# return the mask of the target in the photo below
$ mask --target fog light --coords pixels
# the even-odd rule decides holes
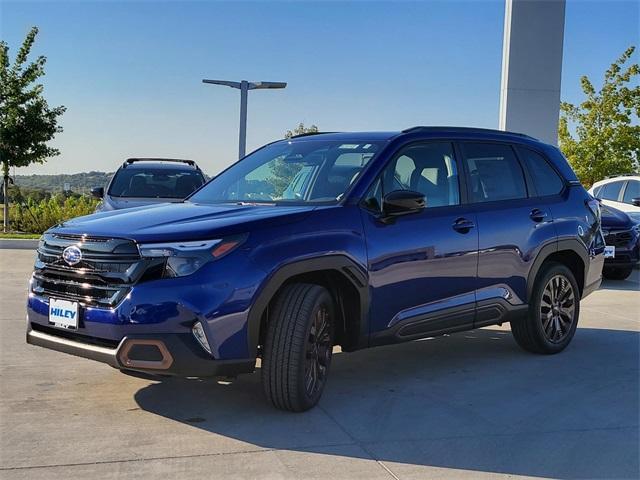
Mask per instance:
[[[206,337],[202,324],[198,321],[193,325],[192,329],[192,333],[200,345],[212,356],[212,352]]]

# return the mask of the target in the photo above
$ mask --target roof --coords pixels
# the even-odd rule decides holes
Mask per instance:
[[[192,168],[197,168],[195,161],[186,159],[156,158],[129,158],[123,163],[123,168],[157,168],[161,167],[164,169],[178,169],[182,170]]]
[[[384,141],[397,136],[400,132],[394,132],[321,132],[298,135],[291,138],[291,140],[302,141],[311,141],[319,139],[333,141],[331,140],[340,141],[361,141],[365,140],[372,141]]]
[[[439,126],[415,126],[403,130],[402,133],[415,133],[419,132],[426,133],[435,133],[475,134],[480,135],[487,134],[505,136],[515,136],[537,141],[537,139],[525,134],[515,132],[493,129],[473,127],[440,126]]]
[[[426,137],[436,137],[444,135],[455,137],[488,138],[486,137],[515,139],[533,142],[539,142],[539,140],[527,135],[513,132],[490,129],[470,127],[440,126],[416,126],[400,131],[372,132],[321,132],[305,134],[292,137],[293,140],[300,141],[317,140],[321,138],[324,140],[347,141],[384,141],[405,135],[421,134]]]
[[[590,190],[591,191],[595,187],[603,185],[617,181],[631,180],[635,180],[640,181],[640,175],[636,174],[627,174],[613,177],[609,177],[594,183]]]

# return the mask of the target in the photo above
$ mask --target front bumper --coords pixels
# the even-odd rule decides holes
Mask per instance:
[[[105,363],[115,368],[152,374],[201,377],[220,376],[233,376],[254,371],[255,359],[214,360],[199,350],[188,334],[129,335],[124,337],[117,345],[112,346],[89,343],[87,339],[72,332],[34,324],[27,329],[26,340],[29,344]]]
[[[640,261],[640,238],[636,243],[626,247],[616,247],[615,258],[606,258],[604,263],[605,267],[625,267],[637,265]]]
[[[157,374],[193,377],[227,376],[254,371],[255,352],[250,351],[247,330],[247,316],[258,281],[264,273],[255,269],[241,257],[234,260],[229,256],[206,266],[190,276],[141,282],[132,286],[128,294],[113,308],[97,307],[79,302],[79,318],[77,330],[70,330],[56,327],[49,323],[49,297],[30,291],[27,303],[27,343],[106,363],[116,368]],[[193,335],[192,328],[196,321],[202,323],[212,354],[203,349]]]

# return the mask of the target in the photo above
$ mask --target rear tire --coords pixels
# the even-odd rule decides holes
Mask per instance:
[[[578,323],[580,302],[580,292],[573,274],[565,265],[554,262],[549,262],[543,266],[537,277],[533,288],[527,316],[511,322],[512,333],[517,343],[524,349],[533,353],[548,354],[558,353],[566,348],[573,338]]]
[[[631,274],[634,266],[626,266],[624,267],[603,267],[603,274],[604,278],[614,280],[624,280],[628,278]]]
[[[322,394],[328,375],[333,347],[334,303],[328,291],[319,285],[299,283],[294,283],[284,287],[274,303],[269,317],[263,353],[261,375],[264,393],[277,409],[299,412],[307,410],[316,405]]]

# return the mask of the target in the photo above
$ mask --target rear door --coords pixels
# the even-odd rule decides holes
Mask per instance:
[[[513,309],[522,308],[526,301],[527,276],[532,262],[540,249],[547,243],[556,240],[552,211],[553,197],[536,197],[532,189],[532,182],[520,161],[513,146],[507,143],[491,142],[461,142],[469,193],[469,202],[476,215],[479,237],[476,327],[496,323]]]

